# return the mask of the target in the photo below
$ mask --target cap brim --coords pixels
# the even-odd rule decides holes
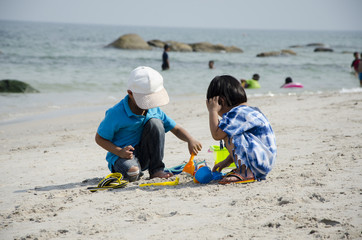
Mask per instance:
[[[138,107],[142,109],[149,109],[162,106],[168,104],[169,102],[169,97],[167,92],[164,87],[160,91],[150,94],[133,93],[133,96],[135,100]]]

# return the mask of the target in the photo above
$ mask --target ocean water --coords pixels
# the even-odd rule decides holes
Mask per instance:
[[[93,25],[0,21],[0,79],[17,79],[28,83],[41,92],[34,94],[0,94],[0,124],[30,119],[46,110],[59,112],[70,107],[82,109],[104,105],[122,98],[126,92],[127,80],[131,70],[142,65],[161,71],[161,61],[162,49],[154,49],[150,51],[113,49],[104,47],[125,33],[137,33],[145,40],[159,39],[164,41],[171,40],[188,43],[203,42],[219,43],[228,46],[233,45],[243,49],[244,53],[207,53],[193,52],[189,53],[169,52],[171,70],[162,72],[164,82],[171,99],[205,94],[209,83],[215,75],[228,74],[238,78],[250,79],[255,72],[260,75],[261,89],[247,89],[248,96],[266,95],[316,93],[330,91],[360,91],[359,82],[352,72],[350,66],[354,51],[362,52],[362,32],[300,31],[286,31],[227,29],[195,29]],[[322,43],[335,50],[332,52],[313,52],[314,47],[291,48],[298,55],[261,58],[255,56],[260,52],[286,50],[293,45],[306,45],[310,43]],[[280,89],[287,75],[304,85],[303,89]],[[208,69],[207,65],[209,60],[215,60],[215,69]]]

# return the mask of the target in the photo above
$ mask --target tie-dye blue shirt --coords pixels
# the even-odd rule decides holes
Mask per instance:
[[[234,145],[234,162],[238,167],[236,159],[240,159],[243,164],[252,171],[257,180],[263,180],[273,167],[276,157],[276,142],[274,133],[270,124],[266,117],[264,115],[258,108],[244,105],[239,105],[223,115],[218,127],[225,132],[232,141]]]

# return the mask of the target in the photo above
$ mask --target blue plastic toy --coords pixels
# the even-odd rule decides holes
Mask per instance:
[[[208,166],[203,166],[197,170],[195,174],[195,178],[199,183],[206,184],[212,181],[213,179],[213,174],[211,170]]]
[[[217,172],[212,172],[213,176],[213,180],[221,180],[223,178],[224,174],[220,172],[215,171]]]

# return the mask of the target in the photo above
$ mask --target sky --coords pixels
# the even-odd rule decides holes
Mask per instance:
[[[362,31],[362,0],[181,0],[71,0],[0,0],[0,20],[9,20],[93,24],[140,26],[177,27],[210,28],[256,29],[269,30],[335,30]]]

